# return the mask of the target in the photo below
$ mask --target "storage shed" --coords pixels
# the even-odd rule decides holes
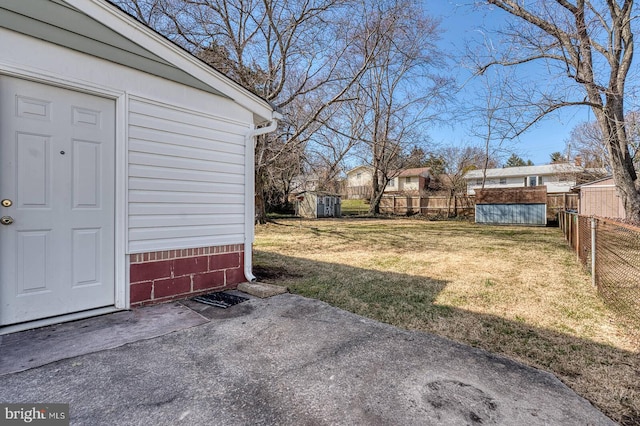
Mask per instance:
[[[274,130],[279,116],[271,105],[104,0],[0,0],[0,217],[0,334],[236,286],[241,281],[251,280],[251,249],[254,233],[254,136]]]
[[[475,213],[476,223],[489,224],[530,225],[545,226],[547,223],[547,215],[546,208],[547,196],[546,187],[521,188],[481,189],[476,190],[476,202]]]
[[[579,205],[578,210],[579,214],[587,216],[596,216],[608,218],[615,218],[624,219],[626,216],[622,200],[617,193],[613,177],[608,177],[580,185],[573,189],[579,193]]]
[[[341,199],[340,195],[333,194],[322,192],[310,191],[306,191],[296,195],[296,215],[306,218],[339,217],[341,216]]]

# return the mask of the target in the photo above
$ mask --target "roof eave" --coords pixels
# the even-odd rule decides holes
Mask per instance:
[[[132,17],[114,5],[104,0],[64,0],[65,2],[94,19],[104,24],[144,48],[160,57],[206,84],[220,91],[240,105],[253,113],[254,117],[254,123],[258,124],[280,118],[281,116],[270,103],[196,58],[155,31]]]

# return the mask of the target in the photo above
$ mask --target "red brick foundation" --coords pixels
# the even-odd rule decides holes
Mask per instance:
[[[174,299],[190,297],[194,295],[233,288],[246,280],[244,276],[244,245],[228,245],[224,246],[154,252],[130,255],[130,303],[132,307],[162,302]]]

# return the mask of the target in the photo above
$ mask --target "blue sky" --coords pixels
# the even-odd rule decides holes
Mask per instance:
[[[429,15],[441,19],[442,39],[439,45],[448,52],[455,54],[463,51],[465,41],[477,35],[480,28],[499,23],[508,16],[505,12],[495,9],[489,12],[485,6],[479,10],[474,10],[472,6],[473,0],[425,0],[424,5],[425,9]],[[552,152],[559,151],[564,153],[567,140],[573,128],[577,125],[593,118],[588,108],[562,109],[558,115],[544,120],[511,144],[510,149],[526,160],[530,159],[536,165],[548,163]],[[457,121],[455,129],[445,125],[430,132],[431,140],[440,145],[453,145],[478,144],[482,142],[470,135],[467,127],[470,123],[463,121]],[[460,68],[459,80],[467,79],[470,74]],[[464,90],[460,95],[460,99],[464,99]],[[470,85],[469,90],[474,86]]]

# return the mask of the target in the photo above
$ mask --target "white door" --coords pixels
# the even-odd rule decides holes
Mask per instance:
[[[330,197],[325,197],[325,217],[329,217],[333,216],[332,211],[332,198]]]
[[[115,102],[108,99],[15,78],[0,76],[0,325],[7,325],[113,305],[115,301],[114,268],[114,194],[115,148]]]

